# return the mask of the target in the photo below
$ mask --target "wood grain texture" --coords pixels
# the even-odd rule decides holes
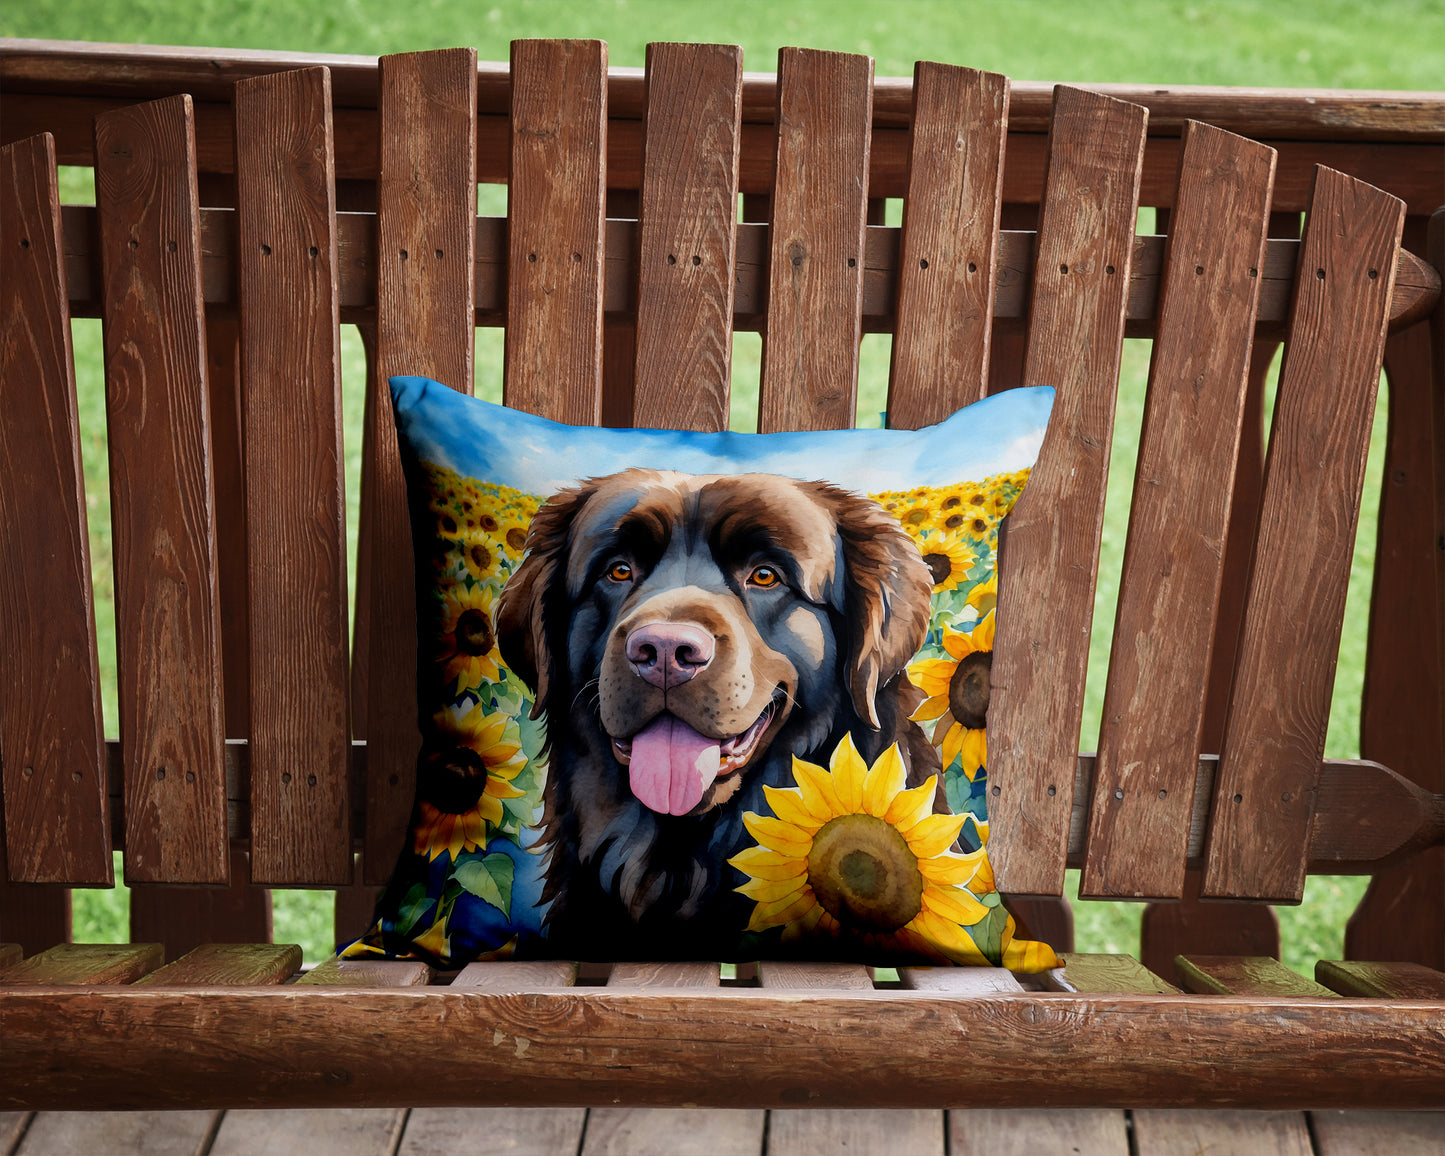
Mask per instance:
[[[1312,804],[1323,747],[1372,416],[1385,336],[1386,315],[1404,213],[1401,201],[1341,174],[1321,168],[1302,247],[1301,267],[1267,455],[1259,531],[1214,801],[1203,891],[1204,896],[1298,902],[1302,896]]]
[[[35,1113],[23,1112],[0,1112],[0,1150],[9,1155],[34,1118]]]
[[[403,845],[415,787],[415,765],[421,741],[417,721],[417,622],[410,519],[388,380],[393,375],[424,375],[468,394],[472,389],[476,183],[476,50],[460,48],[383,57],[380,63],[381,134],[377,224],[377,303],[376,370],[367,394],[362,505],[368,519],[367,739],[366,882],[384,883]]]
[[[96,992],[14,989],[0,1003],[7,1048],[0,1056],[0,1109],[71,1107],[83,1090],[92,1108],[240,1105],[361,1106],[383,1099],[423,1106],[475,1103],[480,1088],[492,1100],[521,1106],[611,1104],[620,1096],[642,1106],[675,1104],[679,1085],[701,1106],[935,1107],[946,1105],[1036,1106],[1038,1080],[1047,1078],[1053,1106],[1072,1107],[1127,1100],[1137,1106],[1195,1105],[1300,1108],[1326,1100],[1341,1107],[1414,1108],[1438,1101],[1445,1077],[1439,1001],[1156,995],[1001,994],[982,1000],[904,992],[805,995],[730,988],[682,993],[601,988],[518,995],[444,989],[313,989],[297,986],[213,990],[179,1001],[170,990],[119,988]],[[376,1039],[385,1038],[389,1063],[376,1064]],[[958,1040],[969,1040],[969,1065],[958,1065]]]
[[[48,135],[7,144],[0,152],[0,247],[6,274],[0,281],[0,480],[0,655],[13,680],[0,705],[0,750],[4,750],[5,844],[12,881],[112,885],[113,875],[103,771],[104,755],[85,500],[79,448],[73,362],[53,142]]]
[[[227,888],[162,884],[131,884],[129,938],[134,942],[162,942],[168,960],[174,960],[204,943],[263,943],[271,941],[273,928],[271,891],[251,884],[249,858],[244,848],[234,845],[230,848],[231,882]]]
[[[763,1151],[767,1112],[740,1109],[664,1108],[638,1109],[595,1107],[587,1113],[585,1138],[580,1150],[581,1156],[754,1156]]]
[[[772,194],[767,308],[759,402],[759,432],[851,428],[854,422],[863,281],[873,65],[871,57],[789,48],[779,51],[776,181]]]
[[[23,956],[23,949],[19,943],[0,943],[0,968],[5,968],[19,962]]]
[[[56,945],[0,971],[0,985],[11,986],[128,984],[164,963],[161,944],[66,944]]]
[[[1040,1156],[1044,1153],[1067,1153],[1071,1156],[1131,1156],[1128,1139],[1128,1125],[1123,1111],[1104,1109],[1007,1109],[979,1108],[975,1109],[953,1109],[948,1114],[950,1152],[955,1156]]]
[[[1180,1109],[1166,1110],[1138,1110],[1132,1113],[1135,1151],[1138,1156],[1197,1156],[1201,1153],[1227,1152],[1234,1156],[1313,1156],[1305,1115],[1301,1112],[1230,1112]]]
[[[232,1110],[227,1112],[211,1146],[209,1156],[293,1156],[297,1153],[335,1153],[347,1156],[392,1156],[406,1120],[405,1110],[390,1108],[270,1111]]]
[[[999,888],[1008,893],[1058,895],[1062,890],[1075,749],[1078,738],[1109,453],[1147,113],[1138,107],[1061,85],[1055,98],[1046,192],[1040,215],[1023,383],[1057,389],[1049,428],[1024,496],[1011,514],[1001,574],[989,723],[990,817],[1000,835],[990,852]]]
[[[336,245],[329,76],[313,69],[244,81],[237,86],[235,107],[239,208],[237,212],[244,398],[251,648],[251,714],[252,878],[263,883],[348,883],[350,875],[348,640],[336,278]]]
[[[1181,157],[1178,199],[1172,213],[1159,311],[1099,737],[1087,856],[1079,890],[1082,898],[1179,898],[1183,895],[1188,824],[1203,726],[1210,652],[1221,583],[1233,481],[1242,425],[1275,157],[1272,149],[1193,122],[1186,129]]]
[[[1016,992],[1024,990],[1018,980],[1006,969],[983,967],[920,967],[899,969],[899,977],[904,988],[909,990],[968,995],[985,995],[995,992]]]
[[[224,760],[225,725],[204,311],[201,295],[199,209],[191,100],[180,96],[110,113],[97,119],[95,186],[104,273],[104,333],[120,726],[126,773],[126,878],[139,882],[224,883],[228,881]]]
[[[221,1115],[220,1111],[176,1111],[102,1112],[63,1111],[37,1113],[14,1156],[75,1156],[80,1153],[105,1153],[109,1156],[205,1156]]]
[[[479,1142],[484,1142],[493,1151],[511,1156],[578,1156],[587,1114],[583,1108],[464,1108],[418,1108],[409,1112],[397,1156],[435,1156],[440,1153],[458,1153],[476,1149]]]
[[[1320,960],[1316,964],[1315,977],[1321,984],[1341,994],[1396,999],[1422,999],[1445,1000],[1445,973],[1414,963],[1339,961]]]
[[[595,425],[600,420],[607,115],[606,96],[607,47],[602,41],[518,40],[511,49],[511,143],[508,191],[507,322],[503,397],[506,405],[570,424]]]
[[[764,988],[804,990],[873,990],[873,982],[866,967],[854,964],[806,963],[787,961],[760,961],[758,965],[759,985]]]
[[[771,1156],[810,1156],[823,1152],[887,1153],[891,1156],[942,1156],[945,1151],[945,1124],[943,1111],[918,1109],[859,1109],[837,1108],[797,1111],[775,1110],[770,1114],[767,1150]]]
[[[477,988],[492,991],[525,991],[540,987],[571,987],[577,980],[578,964],[574,962],[542,960],[538,961],[504,961],[467,964],[449,985],[455,988]]]
[[[1317,1156],[1436,1156],[1445,1146],[1445,1112],[1386,1112],[1317,1110],[1310,1113]]]
[[[737,213],[737,185],[743,50],[734,46],[695,44],[650,44],[647,49],[647,106],[639,219],[636,297],[637,327],[632,424],[638,427],[719,431],[728,426]]]
[[[719,965],[711,963],[658,963],[642,962],[634,963],[621,962],[614,964],[606,986],[625,988],[702,988],[717,987],[720,983]]]
[[[957,408],[983,397],[987,390],[1009,95],[1009,79],[1001,75],[928,62],[916,63],[913,81],[914,110],[909,146],[909,170],[898,265],[898,324],[892,348],[888,409],[889,427],[915,429],[941,420]]]
[[[432,970],[428,965],[419,961],[393,960],[342,960],[331,957],[308,971],[296,981],[298,985],[358,987],[423,987],[431,982]]]
[[[1184,990],[1199,993],[1323,996],[1332,994],[1329,990],[1286,967],[1275,958],[1264,956],[1181,956],[1175,962]]]
[[[260,943],[256,944],[206,944],[194,949],[183,956],[136,981],[138,986],[191,986],[269,984],[281,983],[300,970],[302,955],[299,945]]]
[[[1065,953],[1061,958],[1064,963],[1067,980],[1075,991],[1083,993],[1124,993],[1129,992],[1162,993],[1179,992],[1179,988],[1167,982],[1146,968],[1136,958],[1121,954],[1085,953]]]

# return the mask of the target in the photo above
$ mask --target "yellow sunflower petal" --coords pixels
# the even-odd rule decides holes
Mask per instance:
[[[754,845],[727,860],[729,864],[755,879],[777,880],[796,877],[799,873],[806,874],[807,868],[806,858],[784,854]]]
[[[944,650],[956,660],[960,660],[976,650],[975,640],[968,633],[954,632],[945,630],[943,641]]]
[[[753,812],[745,812],[743,818],[746,828],[760,844],[775,851],[798,854],[806,856],[812,847],[812,837],[795,826],[773,817],[759,815]]]
[[[996,616],[991,610],[975,628],[972,634],[974,648],[981,651],[992,651],[994,644]]]
[[[1027,974],[1040,973],[1063,965],[1049,944],[1038,941],[1013,938],[1017,928],[1013,917],[1009,916],[1003,934],[1001,960],[1002,966],[1012,971]]]
[[[937,776],[931,776],[926,782],[918,787],[899,792],[882,818],[901,832],[906,832],[931,813],[936,790]]]
[[[500,799],[523,797],[526,793],[505,780],[494,776],[489,775],[484,790],[485,795]]]
[[[927,699],[909,715],[911,721],[931,721],[940,717],[949,710],[949,698],[946,690],[942,693],[937,694]]]
[[[935,914],[925,907],[907,926],[921,934],[956,963],[988,966],[990,962],[962,927]]]
[[[771,927],[784,925],[804,914],[812,906],[816,906],[817,902],[811,888],[805,884],[801,890],[768,903],[760,903],[754,910],[747,929],[751,932],[763,931]]]
[[[977,923],[988,915],[991,909],[964,888],[936,887],[924,887],[922,901],[925,908],[961,926],[970,926]]]
[[[792,824],[810,836],[814,835],[827,819],[817,817],[806,805],[799,790],[776,788],[764,785],[764,792],[769,805],[777,817],[784,822]]]
[[[945,768],[949,767],[958,756],[960,750],[965,729],[960,723],[952,720],[952,715],[947,715],[945,719],[940,721],[934,732],[934,739],[937,740],[939,732],[947,726],[941,746],[941,753],[942,763]]]
[[[494,825],[501,824],[503,817],[503,810],[500,803],[488,793],[484,793],[479,799],[475,809],[488,822]]]
[[[987,755],[986,733],[983,728],[962,728],[958,752],[961,757],[963,771],[970,781],[974,779],[980,767],[986,765]]]
[[[755,900],[763,906],[787,897],[795,896],[806,882],[806,870],[789,878],[776,880],[752,878],[734,890]]]
[[[986,854],[980,850],[969,855],[942,853],[936,856],[919,860],[918,868],[925,880],[931,883],[948,886],[969,884],[980,873],[981,864],[986,865]],[[993,890],[990,880],[990,885],[986,890]]]
[[[840,813],[842,809],[838,799],[832,775],[824,769],[800,759],[795,756],[793,760],[793,775],[800,791],[803,802],[813,816],[825,822]]]
[[[928,695],[932,697],[947,695],[949,684],[956,669],[957,660],[941,659],[926,659],[910,664],[907,669],[910,680]]]
[[[923,819],[904,834],[910,849],[919,858],[932,857],[947,849],[956,839],[965,819],[964,815],[932,814]]]
[[[899,750],[898,743],[894,743],[883,752],[868,771],[863,782],[862,807],[868,814],[881,818],[885,816],[893,800],[903,789],[906,779],[906,771]]]
[[[868,769],[855,747],[850,734],[845,734],[833,753],[830,764],[836,792],[843,812],[856,814],[861,810],[864,780]]]

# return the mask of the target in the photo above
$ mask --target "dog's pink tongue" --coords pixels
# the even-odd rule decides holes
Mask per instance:
[[[692,810],[701,800],[708,786],[717,778],[721,764],[719,741],[704,736],[670,713],[665,712],[633,737],[629,763],[630,786],[635,796],[649,808],[663,814],[682,815]]]

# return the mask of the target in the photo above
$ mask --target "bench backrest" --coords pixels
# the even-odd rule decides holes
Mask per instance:
[[[119,845],[131,882],[226,882],[233,844],[249,846],[252,880],[282,886],[349,884],[358,848],[371,880],[385,878],[405,831],[416,746],[410,538],[385,378],[415,372],[470,389],[476,324],[505,326],[504,401],[560,421],[718,429],[728,424],[733,329],[763,330],[758,429],[817,429],[853,425],[862,333],[893,333],[889,422],[914,427],[1008,384],[1051,384],[1058,392],[1048,439],[1006,534],[989,734],[993,859],[1001,891],[1059,895],[1066,864],[1083,865],[1086,894],[1178,897],[1187,863],[1204,866],[1206,895],[1298,901],[1308,867],[1381,861],[1433,835],[1429,797],[1376,766],[1322,767],[1325,726],[1386,327],[1429,306],[1439,276],[1400,247],[1403,201],[1327,168],[1314,175],[1303,239],[1269,238],[1276,150],[1199,123],[1184,127],[1167,238],[1136,235],[1148,110],[1096,92],[1060,86],[1052,99],[1036,230],[1003,231],[1010,86],[1003,76],[920,63],[901,125],[877,128],[869,58],[795,49],[780,53],[769,174],[748,173],[741,51],[702,44],[651,47],[636,133],[610,135],[605,44],[538,40],[514,45],[504,139],[478,117],[478,66],[470,49],[389,57],[380,62],[375,212],[338,212],[335,137],[348,123],[324,67],[254,75],[234,85],[234,208],[200,208],[195,107],[189,95],[109,109],[95,119],[96,210],[60,210],[50,137],[7,144],[0,173],[5,278],[0,290],[0,650],[8,677],[0,711],[7,866],[14,881],[106,884]],[[104,316],[121,738],[109,752],[104,737],[68,322],[71,300],[96,300]],[[1155,341],[1098,758],[1080,760],[1078,741],[1122,343],[1127,332]],[[338,324],[359,322],[369,356],[354,629],[350,641]],[[1255,336],[1288,338],[1259,510],[1242,543],[1228,542],[1240,447],[1249,463],[1251,355]],[[507,156],[508,218],[476,217],[476,181]],[[877,202],[903,196],[902,229],[881,225]],[[1232,571],[1240,602],[1218,613]],[[1210,682],[1234,687],[1221,713]],[[1023,356],[999,357],[996,332]]]

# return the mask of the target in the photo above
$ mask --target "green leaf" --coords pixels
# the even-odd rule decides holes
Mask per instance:
[[[471,894],[500,910],[510,918],[510,906],[515,867],[510,857],[502,852],[475,859],[470,859],[459,864],[454,870],[453,877],[461,887]]]
[[[407,935],[434,906],[433,897],[429,896],[425,884],[419,883],[412,886],[405,895],[399,909],[395,924],[398,934]]]

